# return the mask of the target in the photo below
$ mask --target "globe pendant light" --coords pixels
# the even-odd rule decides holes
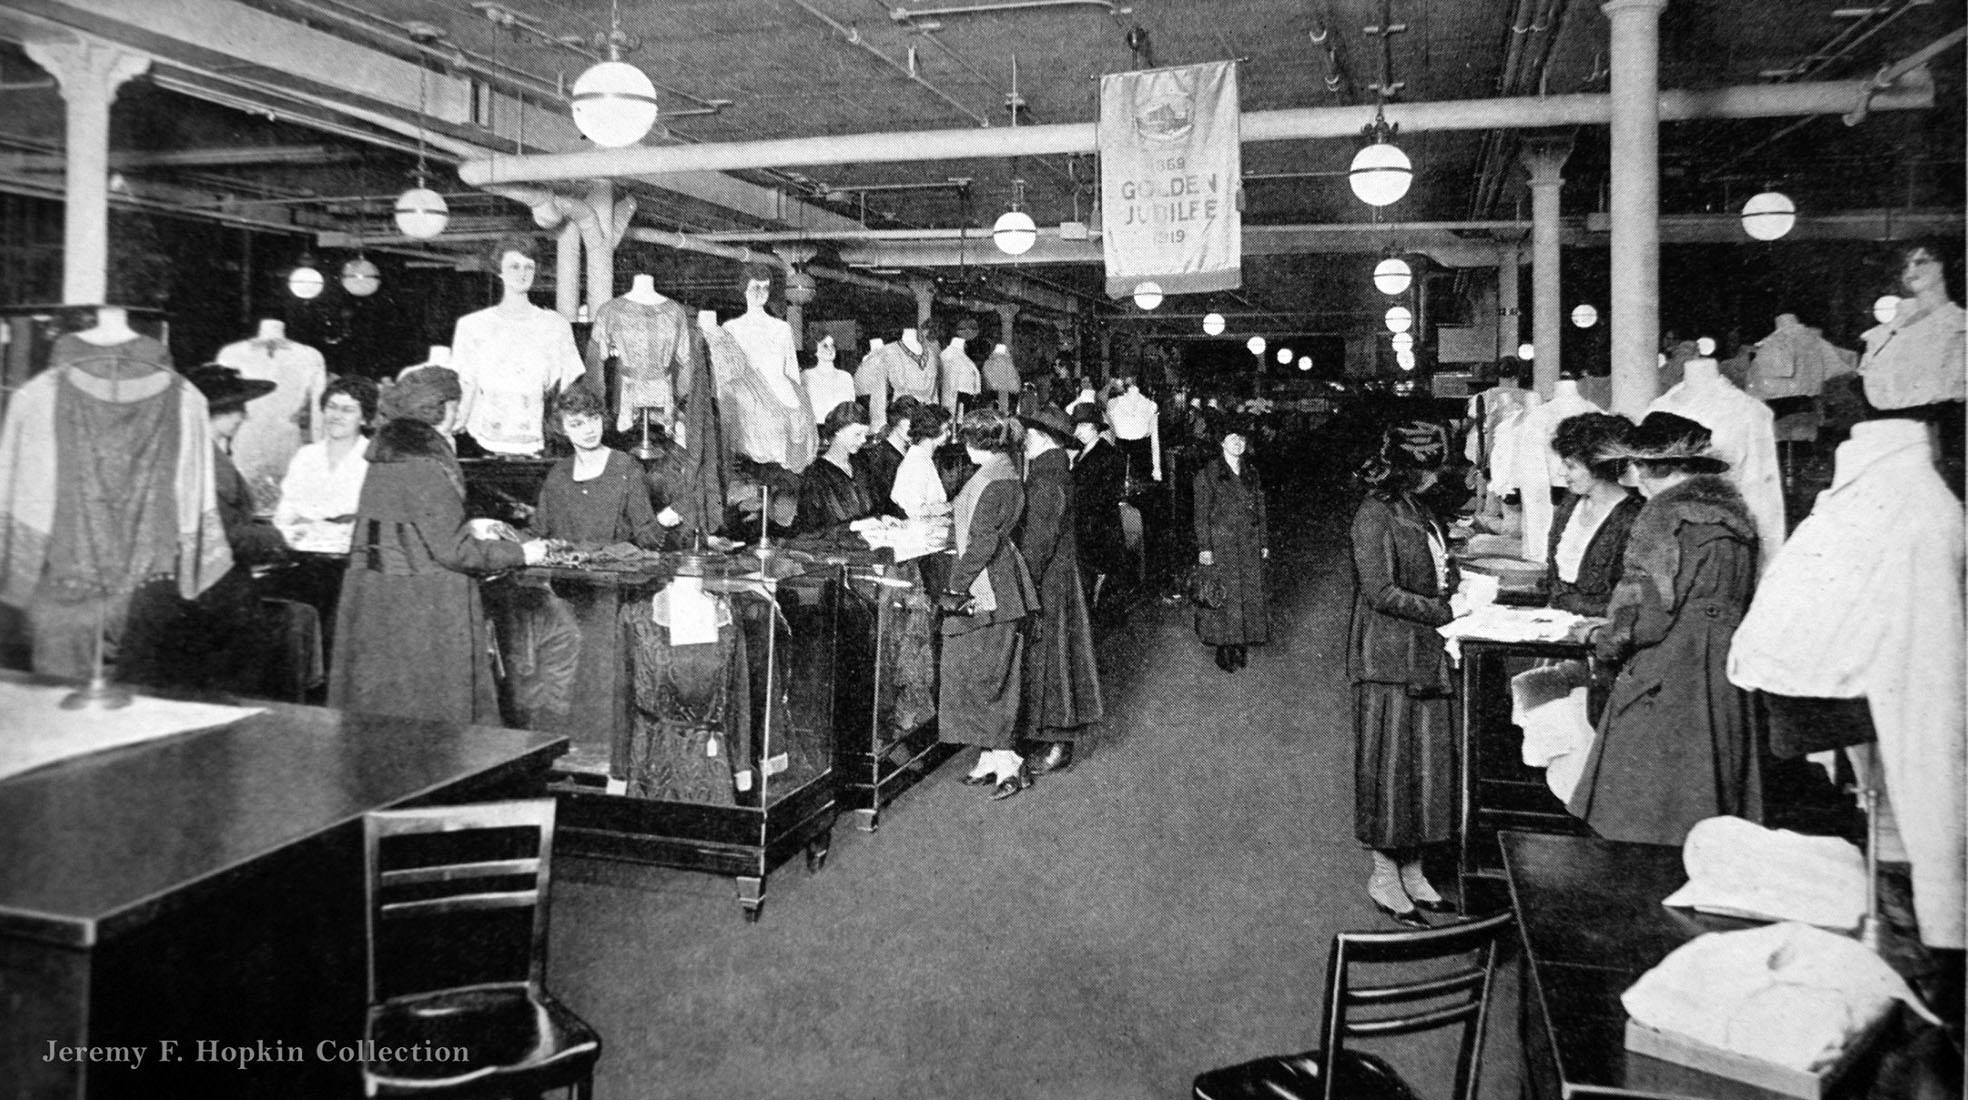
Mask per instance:
[[[1396,351],[1396,364],[1402,371],[1412,371],[1416,364],[1416,356],[1412,350]]]
[[[1226,319],[1219,313],[1212,312],[1205,315],[1202,321],[1202,328],[1205,334],[1213,337],[1221,335],[1226,329]]]
[[[1535,354],[1535,347],[1533,343],[1529,342],[1524,342],[1519,345],[1517,351],[1517,357],[1526,362],[1530,362],[1534,360]]]
[[[1266,348],[1267,344],[1265,340],[1262,336],[1253,336],[1247,342],[1246,346],[1248,351],[1255,356],[1262,356]]]
[[[1388,140],[1398,130],[1398,126],[1389,126],[1377,106],[1375,121],[1361,131],[1371,141],[1356,153],[1351,162],[1348,175],[1349,183],[1356,197],[1371,206],[1382,207],[1397,201],[1407,193],[1412,181],[1412,166],[1408,156]]]
[[[426,70],[419,64],[418,161],[415,175],[416,186],[398,195],[394,205],[394,219],[399,231],[410,238],[424,240],[440,235],[448,223],[448,206],[442,196],[426,187],[427,172],[423,123],[426,111]],[[417,41],[427,44],[437,36],[433,33],[417,35]]]
[[[589,68],[574,82],[571,98],[571,112],[578,130],[598,146],[616,149],[636,144],[650,131],[659,114],[654,85],[642,71],[620,59],[623,53],[637,48],[638,41],[620,29],[619,4],[611,4],[611,31],[596,43],[607,50],[607,59]]]
[[[1896,316],[1901,300],[1898,296],[1889,294],[1877,299],[1872,307],[1872,315],[1878,324],[1890,324]]]
[[[1598,313],[1595,307],[1589,304],[1582,303],[1574,308],[1570,316],[1572,322],[1577,328],[1586,329],[1593,327],[1598,319]]]
[[[1141,310],[1150,311],[1161,305],[1164,297],[1161,287],[1157,283],[1150,281],[1144,281],[1136,286],[1133,293],[1133,301]]]
[[[1390,256],[1380,261],[1374,270],[1373,277],[1374,284],[1382,293],[1392,296],[1401,294],[1407,291],[1412,281],[1412,269],[1406,261],[1398,257]]]
[[[297,265],[290,273],[287,283],[290,293],[302,300],[311,300],[319,296],[325,288],[325,277],[315,265],[315,260],[311,254],[303,254]]]
[[[1392,335],[1390,342],[1392,348],[1398,353],[1412,350],[1414,342],[1414,335],[1409,332],[1402,332]]]
[[[1276,353],[1276,359],[1279,364],[1284,365],[1289,365],[1293,362],[1294,355],[1293,351],[1288,347],[1280,347]]]
[[[1384,317],[1385,325],[1390,332],[1399,333],[1405,332],[1411,327],[1413,320],[1412,312],[1403,306],[1396,305],[1388,309]]]
[[[994,224],[992,232],[993,242],[1000,251],[1008,255],[1017,256],[1027,253],[1034,247],[1037,236],[1037,226],[1029,215],[1018,209],[1012,209],[1001,215]]]
[[[1298,360],[1297,364],[1299,371],[1310,371],[1312,367],[1312,359],[1308,356],[1301,356]]]
[[[1763,241],[1772,241],[1782,238],[1793,228],[1796,220],[1794,202],[1784,194],[1774,191],[1765,191],[1750,198],[1742,209],[1741,219],[1744,230],[1752,238]]]
[[[375,294],[380,287],[380,272],[374,263],[365,257],[358,256],[344,263],[340,271],[340,282],[346,292],[355,297],[367,297]]]
[[[1696,341],[1696,350],[1699,355],[1706,357],[1714,355],[1717,347],[1716,341],[1712,337],[1706,336],[1699,336]]]

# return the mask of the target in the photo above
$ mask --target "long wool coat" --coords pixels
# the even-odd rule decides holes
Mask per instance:
[[[1696,821],[1722,814],[1761,818],[1760,756],[1749,696],[1729,683],[1725,667],[1731,639],[1750,602],[1757,572],[1758,530],[1737,490],[1721,476],[1699,475],[1659,493],[1640,510],[1629,539],[1622,578],[1607,607],[1609,622],[1594,642],[1601,661],[1623,661],[1569,809],[1608,839],[1680,845]]]
[[[1197,608],[1196,631],[1204,645],[1260,644],[1269,640],[1269,627],[1262,551],[1269,545],[1264,493],[1254,464],[1247,455],[1242,461],[1242,474],[1234,473],[1220,454],[1197,474],[1194,484],[1194,527],[1198,550],[1212,552],[1214,565],[1198,567],[1220,579],[1226,600],[1220,609]]]
[[[392,454],[384,444],[408,422],[394,422],[380,430],[358,506],[353,545],[337,612],[337,650],[328,688],[328,705],[351,710],[462,723],[500,724],[489,646],[490,639],[475,576],[524,565],[524,554],[516,542],[475,539],[466,525],[462,484],[448,455]]]
[[[1448,586],[1439,585],[1428,536],[1436,522],[1412,496],[1369,495],[1356,513],[1351,531],[1356,590],[1351,620],[1347,670],[1352,683],[1402,684],[1413,695],[1446,695],[1452,686],[1442,638],[1435,630],[1452,619],[1447,599],[1457,583],[1452,563]]]
[[[1023,727],[1028,736],[1051,739],[1044,731],[1065,730],[1099,721],[1103,713],[1089,614],[1081,582],[1075,525],[1076,501],[1066,452],[1055,448],[1030,460],[1025,477],[1025,512],[1015,539],[1039,593],[1040,613],[1029,620],[1025,655]]]
[[[1127,462],[1117,447],[1103,438],[1097,438],[1094,444],[1083,450],[1070,470],[1075,496],[1075,518],[1077,541],[1082,565],[1092,573],[1114,575],[1125,571],[1127,558],[1119,515],[1117,509],[1123,498]]]

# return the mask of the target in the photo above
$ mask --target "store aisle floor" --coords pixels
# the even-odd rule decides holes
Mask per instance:
[[[1389,929],[1362,892],[1367,860],[1351,837],[1351,741],[1344,652],[1351,586],[1344,502],[1315,494],[1281,493],[1274,504],[1274,637],[1240,674],[1224,675],[1190,631],[1187,607],[1145,603],[1102,644],[1110,722],[1073,769],[1001,804],[958,782],[971,757],[955,758],[888,809],[880,833],[863,835],[844,819],[825,869],[810,876],[794,861],[771,878],[762,922],[744,924],[729,880],[619,864],[566,860],[557,889],[550,984],[605,1036],[598,1095],[611,1098],[1037,1098],[1139,1100],[1186,1097],[1194,1073],[1235,1060],[1313,1046],[1330,935],[1339,929]],[[1504,967],[1493,1014],[1484,1096],[1516,1094],[1515,967]],[[1396,1058],[1434,1096],[1444,1092],[1451,1064],[1446,1042],[1415,1039]]]

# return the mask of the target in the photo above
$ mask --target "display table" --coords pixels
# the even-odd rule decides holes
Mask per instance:
[[[1509,642],[1470,638],[1461,640],[1459,751],[1461,763],[1459,786],[1458,868],[1465,913],[1492,909],[1503,872],[1496,838],[1503,829],[1579,835],[1588,831],[1547,788],[1543,769],[1522,764],[1523,733],[1512,721],[1511,677],[1539,660],[1584,659],[1590,647],[1573,642]]]
[[[25,1097],[356,1095],[358,1065],[335,1054],[361,1038],[366,997],[361,817],[374,809],[539,795],[565,740],[550,735],[257,703],[264,711],[227,725],[74,758],[0,782],[0,832],[7,844],[0,877],[0,1094]],[[144,1063],[51,1060],[50,1049],[84,1046],[142,1048]],[[301,1053],[291,1061],[236,1063],[217,1059],[222,1049]],[[160,1061],[162,1039],[177,1041],[176,1062]],[[1,671],[0,679],[39,683],[55,682]],[[199,1040],[211,1041],[213,1058],[199,1061]]]
[[[1756,923],[1661,906],[1660,902],[1686,881],[1679,847],[1505,832],[1498,838],[1523,948],[1519,1029],[1523,1048],[1524,1096],[1532,1100],[1570,1100],[1575,1097],[1688,1098],[1695,1100],[1776,1100],[1778,1093],[1624,1049],[1625,1014],[1619,995],[1675,949],[1702,933],[1750,928]],[[1877,1096],[1878,1060],[1908,1044],[1903,1012],[1871,1052],[1847,1074],[1837,1095]],[[1903,1066],[1909,1079],[1919,1078],[1922,1066]]]

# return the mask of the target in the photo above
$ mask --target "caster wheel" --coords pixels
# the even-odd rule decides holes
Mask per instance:
[[[824,866],[828,853],[828,849],[824,847],[815,848],[809,847],[806,853],[806,866],[809,873],[817,873]]]

